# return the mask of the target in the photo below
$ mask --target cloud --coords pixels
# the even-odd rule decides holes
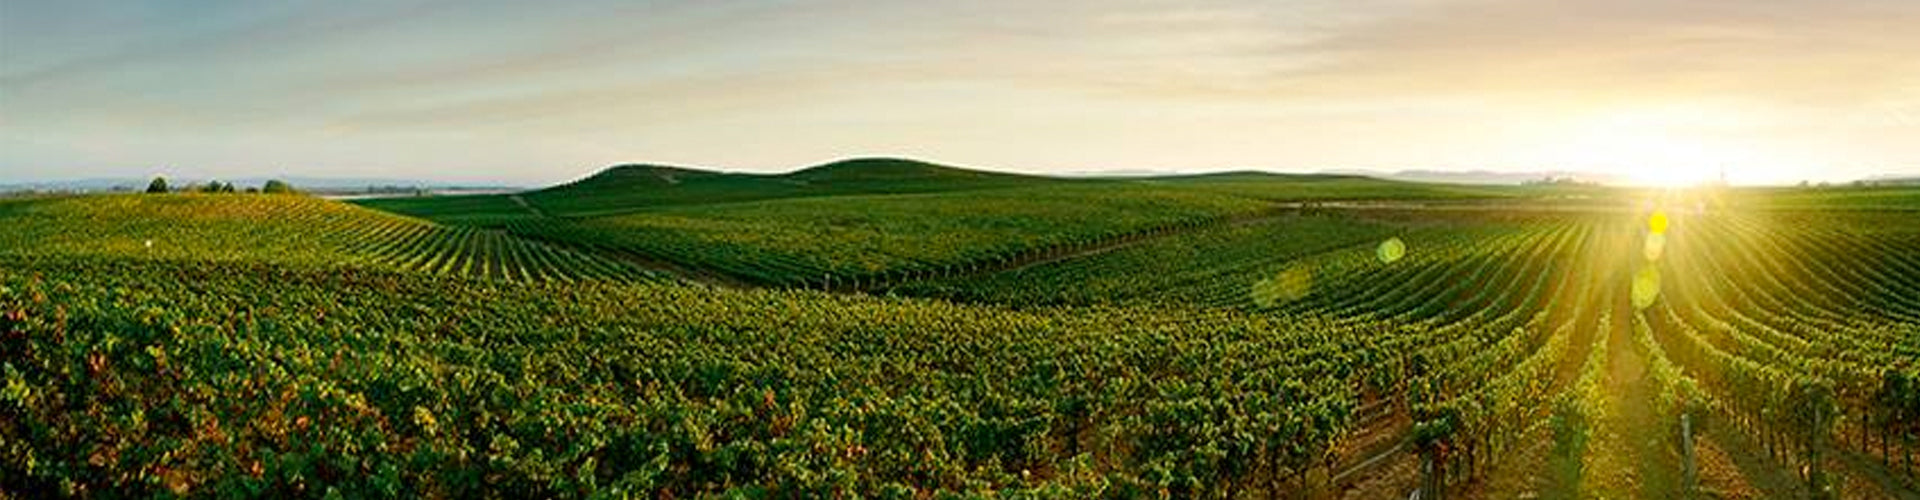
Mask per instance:
[[[1920,89],[1920,3],[1903,0],[1639,0],[1552,2],[1529,0],[1176,0],[901,2],[854,0],[585,1],[538,5],[506,0],[341,1],[318,4],[160,2],[139,4],[77,0],[14,7],[0,23],[0,141],[0,165],[130,163],[158,156],[227,163],[296,153],[316,164],[419,162],[426,173],[443,157],[512,174],[513,165],[548,156],[564,162],[659,160],[774,169],[833,157],[880,153],[923,154],[967,163],[1045,168],[1266,166],[1287,167],[1455,165],[1493,167],[1555,159],[1525,155],[1539,144],[1627,122],[1683,138],[1751,146],[1762,159],[1778,144],[1794,145],[1795,157],[1890,165],[1920,156],[1911,141]]]
[[[1372,94],[1423,90],[1434,93],[1473,93],[1560,98],[1585,97],[1600,100],[1736,95],[1786,103],[1847,101],[1905,91],[1920,73],[1920,64],[1906,54],[1920,53],[1920,39],[1908,27],[1920,22],[1920,5],[1911,2],[1699,1],[1630,0],[1603,2],[1537,2],[1517,0],[1475,0],[1437,3],[1339,34],[1306,49],[1333,55],[1340,60],[1305,76],[1320,80],[1322,92]]]

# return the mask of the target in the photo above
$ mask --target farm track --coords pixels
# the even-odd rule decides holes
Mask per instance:
[[[1568,351],[1554,370],[1549,394],[1561,394],[1573,389],[1598,336],[1606,336],[1611,346],[1616,336],[1617,322],[1612,322],[1607,329],[1601,330],[1602,317],[1618,314],[1624,291],[1614,285],[1629,278],[1625,273],[1606,263],[1605,256],[1621,254],[1619,247],[1625,242],[1624,235],[1602,232],[1592,233],[1578,255],[1580,271],[1566,278],[1568,286],[1555,292],[1580,294],[1569,311],[1565,308],[1549,309],[1550,327],[1570,326]],[[1577,496],[1580,485],[1557,484],[1547,470],[1555,438],[1549,426],[1541,425],[1531,429],[1489,466],[1483,476],[1454,489],[1464,498],[1572,498]],[[1577,284],[1580,279],[1596,277],[1604,285],[1598,290],[1587,290]],[[1617,356],[1618,352],[1610,348],[1609,355]]]
[[[521,194],[516,193],[508,195],[508,198],[517,205],[525,209],[534,216],[544,218],[550,218],[551,216],[541,208],[528,202]]]

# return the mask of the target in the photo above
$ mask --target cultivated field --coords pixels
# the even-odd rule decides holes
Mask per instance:
[[[518,194],[334,202],[296,195],[166,194],[0,199],[0,496],[194,496],[798,498],[1408,498],[1920,498],[1920,190],[1880,188],[1634,190],[1591,187],[1473,187],[1412,184],[1354,177],[1241,174],[1133,179],[1064,179],[979,172],[901,160],[853,160],[780,175],[731,174],[673,167],[627,166],[560,186]]]

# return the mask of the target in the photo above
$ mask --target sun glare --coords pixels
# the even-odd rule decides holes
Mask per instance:
[[[1737,119],[1737,112],[1694,106],[1669,107],[1607,112],[1579,120],[1546,148],[1543,161],[1570,168],[1610,173],[1619,182],[1639,186],[1662,187],[1683,187],[1721,180],[1730,167],[1754,168],[1770,165],[1767,156],[1746,146],[1727,143],[1701,131]]]
[[[1609,170],[1621,177],[1621,181],[1635,185],[1658,187],[1681,187],[1703,183],[1716,179],[1718,171],[1733,155],[1699,143],[1653,133],[1624,132],[1591,138],[1580,148],[1585,161]]]

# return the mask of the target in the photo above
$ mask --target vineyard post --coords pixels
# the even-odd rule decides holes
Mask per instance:
[[[1684,492],[1687,497],[1691,498],[1697,487],[1697,471],[1696,467],[1693,440],[1693,434],[1690,414],[1684,412],[1680,415],[1681,425],[1681,443],[1684,468],[1683,479]]]
[[[1435,469],[1435,461],[1433,455],[1429,453],[1423,453],[1421,464],[1421,485],[1417,497],[1423,500],[1439,500],[1442,496],[1436,483],[1437,475]]]
[[[1858,430],[1857,435],[1857,441],[1861,455],[1870,455],[1870,443],[1868,435],[1869,425],[1869,421],[1868,416],[1871,412],[1861,411],[1856,426]]]

